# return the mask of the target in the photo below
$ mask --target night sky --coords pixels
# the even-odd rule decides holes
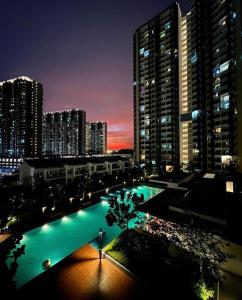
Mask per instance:
[[[133,147],[133,121],[132,60],[132,38],[134,30],[175,1],[167,0],[124,0],[120,1],[108,0],[85,1],[81,0],[10,0],[2,0],[1,5],[0,31],[1,51],[0,81],[23,75],[28,76],[42,83],[44,88],[44,111],[48,111],[75,108],[86,110],[87,114],[87,120],[95,120],[108,121],[108,149],[116,149]],[[188,0],[180,0],[181,9],[188,9]]]

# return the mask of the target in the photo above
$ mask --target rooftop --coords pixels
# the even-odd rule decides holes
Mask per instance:
[[[7,80],[0,82],[0,86],[7,82],[13,83],[14,81],[19,80],[23,80],[33,82],[34,80],[26,76],[21,76],[19,77]]]
[[[50,168],[48,167],[59,168],[64,167],[64,165],[85,165],[88,163],[101,164],[105,162],[111,162],[126,161],[129,159],[128,158],[120,156],[101,156],[95,157],[89,156],[91,157],[83,157],[63,158],[52,158],[32,159],[25,159],[24,161],[30,166],[36,168]]]

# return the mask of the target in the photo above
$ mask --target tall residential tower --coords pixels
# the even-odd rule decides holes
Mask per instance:
[[[42,86],[39,82],[24,76],[0,82],[0,163],[2,171],[6,170],[6,171],[11,172],[18,168],[23,157],[35,157],[41,155],[42,145],[42,114],[43,92]]]
[[[86,112],[81,110],[75,109],[69,110],[44,113],[43,116],[43,154],[46,155],[74,156],[78,156],[85,155],[85,145],[86,123]]]
[[[242,50],[241,1],[235,0],[192,0],[191,13],[191,52],[192,74],[192,109],[193,131],[193,161],[195,166],[199,169],[223,170],[239,164],[242,171],[242,61]]]
[[[143,164],[148,163],[158,167],[164,166],[168,169],[179,165],[180,161],[179,148],[179,35],[180,9],[178,3],[175,3],[136,30],[134,37],[134,110],[135,157],[137,163]]]
[[[91,155],[100,154],[105,155],[107,152],[107,123],[105,122],[98,121],[96,122],[87,122],[86,125],[86,152]]]
[[[242,171],[242,35],[241,0],[191,0],[191,10],[186,16],[181,17],[178,2],[171,6],[138,29],[134,36],[134,112],[135,134],[135,157],[136,163],[170,167],[190,164],[196,169],[202,171],[210,170],[219,171],[236,169]]]

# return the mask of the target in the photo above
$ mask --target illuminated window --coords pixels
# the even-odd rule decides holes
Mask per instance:
[[[228,70],[230,62],[231,61],[228,61],[220,65],[220,72],[222,72]]]
[[[165,30],[169,30],[171,27],[171,22],[167,22],[165,25]]]
[[[144,53],[144,57],[148,57],[150,55],[150,51],[148,50],[147,49]]]
[[[165,117],[161,117],[160,120],[161,123],[166,123],[171,122],[171,116],[163,116]]]
[[[165,31],[162,31],[160,34],[160,38],[164,38],[166,34]]]
[[[193,51],[191,55],[191,63],[194,64],[197,62],[198,56],[196,52],[197,51]]]
[[[221,95],[221,108],[224,109],[229,109],[230,103],[230,96],[227,92],[226,94]]]
[[[143,105],[144,106],[140,106],[140,112],[144,112],[145,110],[145,106]]]
[[[200,112],[199,110],[196,110],[192,112],[192,119],[195,119],[199,116]]]
[[[220,73],[220,68],[221,67],[217,66],[213,69],[213,76],[215,77],[219,75]]]
[[[144,53],[144,48],[141,48],[139,51],[140,55],[143,55]]]
[[[172,144],[168,143],[164,144],[161,145],[162,149],[171,150],[172,148]]]
[[[230,96],[227,92],[226,94],[221,95],[221,101],[229,101],[230,100]]]

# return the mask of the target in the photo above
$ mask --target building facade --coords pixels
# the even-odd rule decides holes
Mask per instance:
[[[242,136],[242,112],[241,107],[242,99],[241,84],[242,80],[241,55],[242,33],[241,22],[241,1],[229,0],[225,1],[215,0],[192,0],[191,11],[191,42],[192,82],[192,109],[193,131],[193,160],[194,164],[198,169],[225,170],[234,166],[239,166],[241,171],[242,157],[242,146],[241,142]]]
[[[66,156],[70,155],[75,156],[85,155],[85,149],[86,121],[86,115],[85,111],[80,110],[76,109],[71,109],[73,110],[68,110],[56,112],[43,113],[43,155],[55,155]]]
[[[115,175],[124,172],[133,167],[133,157],[113,156],[102,157],[93,157],[71,158],[67,158],[55,159],[51,158],[47,159],[25,159],[20,169],[20,180],[22,184],[27,185],[33,185],[40,181],[49,182],[54,182],[59,181],[63,182],[67,184],[73,182],[77,178],[91,177],[93,174],[106,175],[104,174]]]
[[[25,76],[0,82],[0,166],[1,170],[10,173],[19,167],[23,158],[26,157],[35,157],[41,155],[42,147],[42,115],[43,93],[42,85],[38,82]]]
[[[180,133],[180,162],[182,169],[186,169],[189,164],[193,159],[192,130],[192,96],[191,92],[192,86],[191,81],[192,77],[191,62],[191,13],[189,12],[188,14],[181,18],[180,27],[180,33],[179,42],[180,46],[179,61],[179,76],[180,80],[179,84],[180,94]]]
[[[87,122],[86,125],[86,153],[90,155],[98,155],[96,154],[105,155],[107,152],[107,124],[108,123],[99,121],[97,122]]]
[[[136,30],[134,37],[134,110],[135,160],[141,164],[151,164],[158,167],[162,165],[167,168],[171,168],[179,165],[180,161],[179,146],[179,33],[180,11],[178,3],[176,3],[155,17]]]
[[[135,134],[135,161],[140,164],[147,163],[171,165],[175,166],[191,164],[194,168],[200,171],[210,170],[219,171],[236,169],[242,171],[242,50],[241,0],[191,0],[191,11],[183,17],[180,16],[180,6],[176,3],[145,24],[136,31],[134,38],[134,112]]]

